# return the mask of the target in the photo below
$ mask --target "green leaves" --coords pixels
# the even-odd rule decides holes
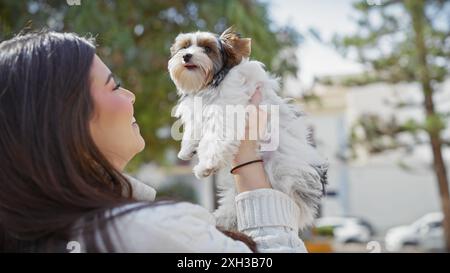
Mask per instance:
[[[353,5],[359,13],[357,17],[358,30],[356,34],[348,36],[336,35],[333,40],[334,45],[344,56],[350,51],[357,52],[358,60],[369,68],[368,72],[375,75],[381,81],[395,83],[405,81],[419,81],[417,57],[417,50],[415,46],[415,38],[413,24],[409,13],[411,8],[417,8],[421,1],[411,0],[413,1],[381,1],[381,5],[369,5],[367,1],[358,1]],[[423,21],[424,37],[427,43],[428,62],[430,73],[430,79],[437,82],[442,82],[449,73],[450,50],[447,39],[450,35],[449,27],[442,29],[436,27],[435,20],[445,22],[445,18],[436,19],[439,14],[445,12],[444,5],[449,4],[441,1],[426,1],[424,7],[428,10],[433,10],[433,17],[429,17]]]
[[[437,114],[432,114],[427,116],[425,121],[424,128],[427,131],[432,135],[439,135],[439,134],[446,126],[446,124],[441,115]]]

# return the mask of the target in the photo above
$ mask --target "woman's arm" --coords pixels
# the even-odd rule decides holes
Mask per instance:
[[[262,163],[258,162],[244,166],[234,171],[234,176],[237,190],[239,193],[236,197],[236,203],[238,230],[251,237],[256,243],[259,252],[307,252],[303,242],[298,235],[298,224],[296,220],[300,211],[298,207],[292,199],[287,195],[279,191],[272,189],[271,185],[266,176]],[[256,150],[257,146],[256,141],[243,140],[240,147],[239,152],[234,161],[236,165],[258,159]]]
[[[303,242],[298,235],[298,224],[296,220],[300,211],[298,207],[290,197],[279,191],[273,190],[271,185],[267,178],[262,162],[257,162],[239,168],[233,171],[237,191],[239,193],[236,197],[236,206],[238,219],[238,229],[249,236],[257,243],[258,251],[263,252],[307,252]],[[246,132],[247,139],[241,141],[240,148],[233,162],[235,166],[254,160],[260,159],[257,151],[259,148],[256,140],[248,140],[249,130],[247,125]],[[257,122],[249,122],[249,124],[258,124],[259,128],[259,136],[261,136],[266,127],[266,113],[258,108],[258,118]],[[259,105],[261,98],[261,93],[257,89],[250,102],[255,105]]]

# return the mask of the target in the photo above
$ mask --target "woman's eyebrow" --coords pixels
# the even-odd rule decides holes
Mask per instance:
[[[106,82],[105,83],[106,86],[113,77],[113,73],[110,73],[107,78]]]

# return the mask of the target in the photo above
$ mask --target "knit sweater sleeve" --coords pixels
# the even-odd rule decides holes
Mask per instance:
[[[242,241],[236,241],[226,236],[216,228],[214,216],[203,207],[189,203],[178,203],[174,204],[157,205],[127,213],[116,220],[113,238],[116,249],[120,252],[252,252]],[[298,227],[294,220],[299,212],[297,205],[285,194],[271,189],[260,189],[239,194],[236,198],[236,203],[238,219],[238,227],[240,231],[250,236],[257,243],[258,251],[263,252],[306,252],[303,242],[298,236]]]
[[[271,189],[260,189],[256,190],[244,192],[236,196],[237,221],[239,230],[252,238],[257,244],[258,252],[307,252],[304,244],[298,234],[298,222],[296,221],[300,212],[299,208],[291,198],[282,192]]]

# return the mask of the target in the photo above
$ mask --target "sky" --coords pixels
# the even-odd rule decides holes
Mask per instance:
[[[303,86],[307,87],[311,84],[314,76],[352,74],[362,72],[362,66],[354,61],[345,59],[333,48],[317,41],[308,33],[308,28],[313,28],[317,30],[324,41],[330,41],[334,33],[345,34],[352,34],[356,29],[356,25],[351,16],[354,12],[351,4],[355,0],[269,0],[269,14],[273,22],[277,25],[283,25],[288,24],[294,27],[301,33],[306,35],[306,39],[298,50],[298,55],[301,69],[298,76]]]

